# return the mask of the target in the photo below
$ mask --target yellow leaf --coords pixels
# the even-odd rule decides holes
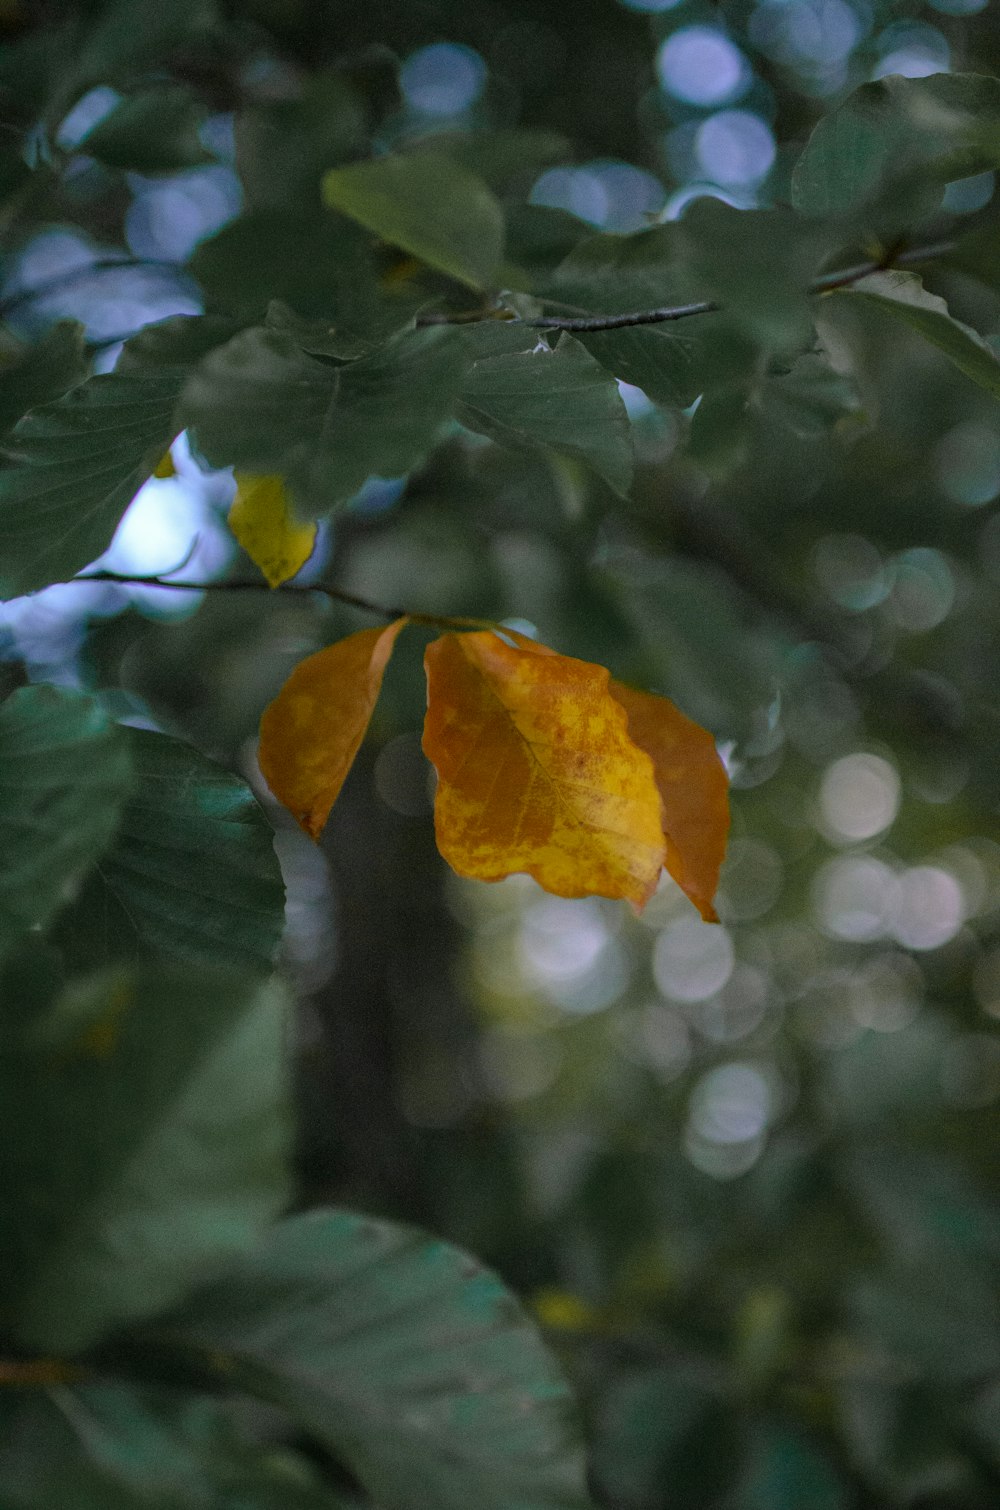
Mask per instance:
[[[263,714],[260,727],[259,763],[270,790],[314,840],[319,836],[361,744],[381,688],[383,675],[397,636],[407,620],[402,617],[385,628],[369,629],[353,634],[301,662]]]
[[[719,921],[712,902],[716,890],[729,827],[728,778],[710,733],[691,720],[664,697],[635,690],[613,681],[609,690],[626,711],[630,738],[652,758],[656,783],[662,802],[662,821],[666,844],[665,867],[699,910],[705,921]]]
[[[239,543],[263,573],[271,587],[277,587],[295,575],[312,553],[316,537],[316,523],[300,523],[294,518],[281,477],[242,474],[236,473],[237,491],[228,516],[229,526]]]
[[[175,477],[176,471],[171,451],[169,447],[154,467],[152,474],[154,478],[162,480]]]
[[[594,894],[628,899],[639,910],[654,892],[665,855],[659,801],[651,759],[629,739],[625,709],[611,696],[607,669],[538,648],[514,647],[491,631],[442,636],[425,651],[429,695],[423,747],[439,773],[434,817],[438,847],[452,868],[464,875],[494,882],[514,872],[528,872],[548,891],[567,898]]]

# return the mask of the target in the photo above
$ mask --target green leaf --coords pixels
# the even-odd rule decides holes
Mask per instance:
[[[149,173],[178,170],[213,160],[200,141],[199,130],[206,117],[205,106],[184,86],[170,85],[125,98],[81,140],[77,148],[108,166]]]
[[[15,1510],[149,1510],[152,1505],[173,1510],[287,1510],[336,1510],[342,1503],[300,1455],[254,1442],[218,1402],[177,1392],[136,1388],[128,1384],[99,1382],[22,1391],[9,1398],[0,1457],[0,1502]]]
[[[209,357],[186,385],[181,404],[181,415],[195,429],[198,446],[213,465],[236,465],[249,472],[282,474],[302,511],[313,516],[349,499],[370,475],[398,476],[418,464],[434,446],[440,426],[452,415],[466,363],[461,335],[457,328],[437,327],[402,333],[364,359],[337,368],[306,355],[288,334],[259,327],[245,332]]]
[[[798,349],[813,337],[808,297],[809,285],[826,247],[817,228],[800,220],[787,210],[739,210],[711,196],[695,201],[676,224],[678,282],[688,300],[711,299],[724,306],[726,315],[758,342],[771,349]]]
[[[128,83],[136,74],[146,75],[174,50],[207,34],[217,19],[217,7],[213,0],[138,0],[111,0],[97,11],[80,13],[77,45],[68,52],[68,65],[48,103],[47,119],[55,121],[90,85]]]
[[[792,201],[797,210],[809,216],[826,217],[856,213],[882,196],[894,185],[908,180],[918,184],[918,198],[926,198],[927,183],[939,184],[1000,165],[1000,81],[986,76],[939,73],[922,78],[891,77],[859,87],[837,110],[819,120],[797,164],[792,177]]]
[[[1000,398],[1000,362],[987,342],[976,332],[953,317],[943,299],[926,291],[918,275],[899,271],[890,271],[869,276],[848,288],[832,292],[828,297],[862,300],[908,325],[941,350],[951,363],[995,398]]]
[[[686,302],[688,297],[679,291],[677,230],[672,224],[629,236],[597,235],[586,238],[570,253],[538,291],[571,307],[566,313],[622,314]],[[690,404],[701,390],[693,359],[693,339],[677,323],[579,335],[578,339],[595,358],[617,377],[643,389],[653,400],[682,407]],[[555,305],[552,313],[563,312]]]
[[[829,1461],[803,1434],[780,1423],[762,1422],[752,1432],[745,1468],[739,1484],[730,1502],[735,1510],[846,1510],[853,1502],[846,1484],[838,1477]]]
[[[164,735],[129,729],[126,734],[136,778],[136,791],[124,809],[116,839],[84,885],[75,904],[59,917],[60,935],[77,959],[91,967],[115,959],[138,959],[156,952],[195,964],[228,965],[267,973],[271,968],[283,926],[283,887],[269,824],[246,784],[189,746]]]
[[[0,704],[0,850],[4,860],[0,876],[0,955],[27,928],[44,926],[110,844],[131,786],[130,752],[124,734],[112,724],[94,698],[65,687],[31,686],[19,689]]]
[[[86,376],[88,367],[84,354],[84,327],[75,321],[65,320],[57,323],[36,343],[17,352],[0,371],[0,433],[6,433],[25,414],[34,407],[57,399]]]
[[[284,999],[273,984],[219,969],[180,967],[162,961],[145,971],[112,970],[73,982],[26,1034],[0,1054],[0,1199],[3,1203],[0,1262],[4,1276],[3,1316],[23,1347],[75,1352],[110,1330],[176,1302],[203,1265],[241,1251],[288,1200],[289,1125],[284,1047],[287,1028]]]
[[[261,1245],[156,1327],[156,1338],[214,1359],[229,1382],[274,1403],[345,1462],[385,1510],[513,1510],[582,1510],[588,1503],[570,1395],[527,1317],[497,1279],[460,1251],[410,1230],[345,1212],[316,1212],[284,1222]]]
[[[565,334],[554,351],[544,349],[485,358],[473,364],[463,387],[459,416],[466,425],[504,444],[531,449],[548,447],[586,462],[619,493],[626,494],[632,482],[633,462],[628,415],[614,380],[580,343]]]
[[[366,351],[408,323],[427,298],[427,291],[407,285],[381,286],[370,242],[358,226],[327,212],[310,213],[263,210],[239,217],[197,248],[188,266],[205,291],[210,306],[245,320],[261,320],[273,300],[280,300],[301,317],[317,320]]]
[[[194,318],[168,320],[159,331],[146,332],[127,344],[115,372],[90,378],[57,401],[33,410],[19,423],[6,443],[10,464],[0,471],[0,544],[7,595],[26,593],[71,577],[105,551],[125,510],[179,430],[173,411],[191,361],[222,335],[217,322]]]
[[[481,179],[440,153],[423,151],[381,158],[332,170],[323,177],[324,204],[354,219],[385,241],[399,247],[430,266],[478,290],[492,287],[503,250],[504,225],[502,209]]]

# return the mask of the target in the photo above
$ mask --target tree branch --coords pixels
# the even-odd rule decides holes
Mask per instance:
[[[679,305],[665,306],[621,314],[599,314],[580,316],[543,316],[524,320],[512,313],[507,322],[520,324],[531,329],[562,331],[573,333],[592,333],[667,323],[722,310],[723,306],[711,299]],[[851,285],[875,273],[931,260],[945,255],[954,248],[954,242],[946,241],[931,245],[893,251],[882,258],[820,275],[808,287],[809,294],[818,295]],[[458,324],[478,323],[499,318],[495,313],[464,312],[457,314],[426,314],[417,318],[417,325]]]
[[[403,608],[384,606],[324,583],[295,584],[288,582],[272,587],[265,581],[227,580],[195,581],[152,575],[130,574],[101,570],[76,576],[56,585],[64,586],[91,583],[106,583],[129,586],[142,586],[183,591],[214,592],[260,592],[302,596],[315,593],[337,602],[391,622],[404,617],[414,623],[447,629],[494,629],[498,627],[493,621],[478,618],[435,615]]]

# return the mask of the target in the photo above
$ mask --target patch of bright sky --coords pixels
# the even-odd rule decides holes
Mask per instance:
[[[745,110],[735,109],[718,112],[698,125],[694,139],[694,153],[704,177],[725,187],[756,185],[768,174],[776,159],[776,143],[769,126],[758,116]]]
[[[579,167],[560,167],[547,170],[536,181],[529,196],[530,203],[566,210],[596,226],[613,231],[624,232],[641,229],[660,213],[664,205],[665,191],[660,181],[644,169],[617,160],[598,160]]]
[[[200,313],[202,306],[192,283],[182,271],[152,267],[107,267],[91,272],[93,261],[106,259],[108,253],[81,234],[56,228],[39,233],[20,254],[2,288],[5,297],[37,288],[38,295],[12,310],[9,322],[16,332],[31,336],[61,317],[81,320],[90,339],[99,341],[171,315]],[[51,283],[55,285],[49,293],[44,290]]]
[[[913,78],[925,77],[938,72],[948,71],[950,64],[950,50],[948,42],[941,32],[934,27],[919,23],[899,22],[887,27],[878,38],[878,46],[881,56],[872,73],[872,78],[876,80],[893,74]]]
[[[472,107],[481,95],[486,79],[486,65],[479,53],[464,45],[442,42],[423,47],[409,56],[400,69],[400,86],[407,103],[422,114],[443,117],[458,115]]]
[[[85,135],[112,111],[122,98],[118,91],[106,86],[99,86],[89,91],[78,100],[62,121],[56,135],[56,143],[63,150],[70,151],[76,148]]]
[[[995,190],[996,179],[994,172],[989,171],[955,180],[946,185],[942,200],[942,208],[950,213],[965,214],[972,213],[984,207],[991,199]]]
[[[720,29],[702,25],[690,25],[674,31],[661,45],[657,53],[656,66],[661,85],[668,94],[685,103],[707,108],[733,103],[745,94],[753,80],[752,71],[743,53]]]
[[[128,175],[134,197],[125,219],[126,238],[131,249],[137,256],[184,262],[199,242],[220,229],[239,212],[242,202],[242,190],[237,176],[224,164],[215,164],[162,178]]]

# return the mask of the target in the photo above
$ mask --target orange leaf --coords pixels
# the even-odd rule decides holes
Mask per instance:
[[[260,727],[259,765],[271,791],[313,839],[318,838],[359,749],[380,692],[383,675],[397,636],[407,621],[404,616],[385,628],[368,629],[351,635],[302,661],[264,712]]]
[[[626,711],[630,738],[651,757],[662,806],[663,831],[666,842],[666,869],[695,905],[706,922],[719,921],[711,901],[716,891],[729,828],[728,778],[711,734],[687,717],[666,698],[632,689],[612,680],[610,692]]]
[[[443,636],[427,648],[428,704],[423,747],[439,773],[435,820],[438,848],[457,873],[493,882],[518,871],[530,873],[546,890],[566,898],[594,894],[628,899],[639,910],[654,892],[665,855],[658,794],[650,758],[629,739],[626,712],[609,691],[609,674],[605,668],[559,655],[511,646],[492,631]]]

